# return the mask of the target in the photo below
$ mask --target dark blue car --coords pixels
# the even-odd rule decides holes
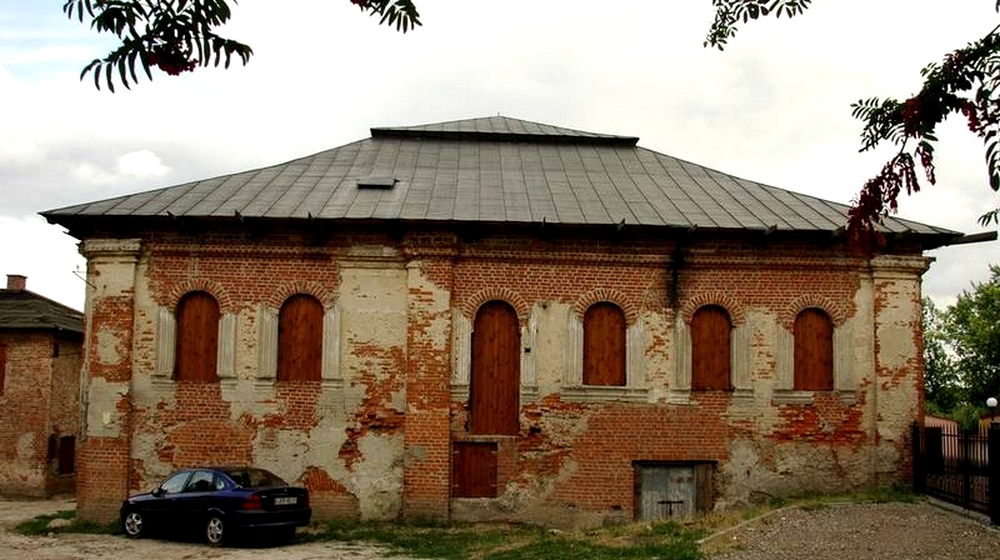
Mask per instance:
[[[296,527],[307,525],[311,517],[308,489],[290,486],[276,475],[266,470],[252,467],[206,467],[185,469],[172,474],[151,492],[132,496],[124,500],[120,512],[121,524],[127,536],[135,538],[151,534],[174,533],[202,534],[210,545],[219,546],[240,535],[268,533],[278,540],[288,542],[294,536]]]

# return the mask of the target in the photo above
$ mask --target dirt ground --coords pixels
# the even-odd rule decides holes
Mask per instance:
[[[59,499],[35,501],[14,501],[0,498],[0,559],[21,560],[131,560],[143,558],[162,560],[214,559],[221,560],[257,560],[268,559],[293,560],[374,560],[403,557],[389,555],[383,550],[373,545],[330,542],[299,544],[281,547],[212,548],[205,544],[152,539],[131,540],[121,536],[74,534],[61,534],[57,536],[26,537],[12,532],[12,527],[21,521],[45,514],[52,514],[62,510],[76,509],[72,499]]]
[[[746,523],[730,531],[717,535],[704,545],[709,560],[773,560],[809,558],[821,560],[868,559],[891,560],[929,560],[944,559],[967,560],[1000,560],[1000,529],[922,501],[917,503],[853,504],[832,505],[815,508],[789,508]],[[131,540],[121,536],[72,534],[53,536],[26,537],[10,531],[19,522],[37,516],[75,508],[74,500],[14,501],[0,498],[0,560],[128,560],[144,558],[160,560],[216,559],[221,560],[374,560],[404,557],[390,556],[377,546],[354,543],[308,543],[280,547],[212,548],[204,544],[152,539]]]

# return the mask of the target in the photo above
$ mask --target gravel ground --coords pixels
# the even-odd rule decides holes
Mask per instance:
[[[62,510],[75,509],[75,501],[66,499],[23,501],[0,499],[0,560],[134,560],[138,559],[173,560],[209,559],[220,560],[378,560],[391,558],[403,560],[400,556],[391,556],[377,546],[359,543],[309,543],[277,547],[211,548],[207,544],[154,539],[128,539],[121,536],[77,534],[64,534],[48,537],[28,537],[11,532],[11,528],[19,522],[43,514],[52,514]]]
[[[897,560],[919,559],[1000,560],[1000,529],[922,501],[917,503],[863,504],[846,504],[804,509],[790,508],[741,526],[737,529],[714,537],[704,544],[710,560],[781,560],[785,559],[840,560],[866,559]]]
[[[804,509],[792,508],[779,511],[710,538],[704,546],[710,560],[782,560],[786,559],[841,560],[869,559],[890,560],[927,559],[1000,560],[1000,529],[923,502],[909,504],[843,504]],[[18,522],[38,515],[76,508],[74,500],[12,501],[0,498],[0,559],[33,560],[131,560],[144,557],[159,560],[183,560],[207,558],[221,560],[378,560],[391,557],[377,546],[354,543],[311,543],[279,547],[243,548],[211,548],[204,544],[150,539],[131,540],[120,536],[73,534],[64,534],[52,537],[26,537],[11,532],[11,527]]]

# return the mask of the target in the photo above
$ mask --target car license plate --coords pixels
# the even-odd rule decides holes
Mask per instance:
[[[274,503],[276,506],[293,505],[297,503],[297,497],[277,497],[274,499]]]

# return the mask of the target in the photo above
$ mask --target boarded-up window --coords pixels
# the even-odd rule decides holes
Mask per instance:
[[[217,372],[218,337],[220,310],[217,301],[208,293],[199,291],[186,294],[177,305],[177,341],[175,378],[179,381],[200,382],[214,382],[218,381]]]
[[[279,316],[278,354],[277,381],[317,381],[321,380],[323,311],[322,304],[312,296],[300,294],[291,297],[282,305]]]
[[[492,442],[454,442],[452,452],[452,496],[458,498],[470,498],[497,497],[497,444]]]
[[[692,351],[692,375],[691,386],[693,390],[731,390],[731,334],[732,326],[728,313],[722,307],[711,305],[702,307],[696,311],[692,318],[690,327]]]
[[[64,436],[59,439],[58,462],[58,470],[59,474],[71,474],[75,472],[75,436]]]
[[[515,310],[507,303],[500,301],[491,301],[484,304],[477,313],[473,329],[470,386],[470,409],[469,430],[471,434],[514,435],[518,432],[520,399],[519,395],[520,381],[520,336],[518,319]]]
[[[7,366],[6,349],[6,345],[0,344],[0,395],[3,395],[5,390],[6,372]]]
[[[794,390],[825,391],[833,389],[833,324],[828,315],[820,309],[810,308],[800,312],[796,318],[794,325]]]
[[[626,386],[626,321],[623,312],[614,304],[607,302],[600,302],[589,307],[584,316],[583,384],[588,385],[611,386]]]

